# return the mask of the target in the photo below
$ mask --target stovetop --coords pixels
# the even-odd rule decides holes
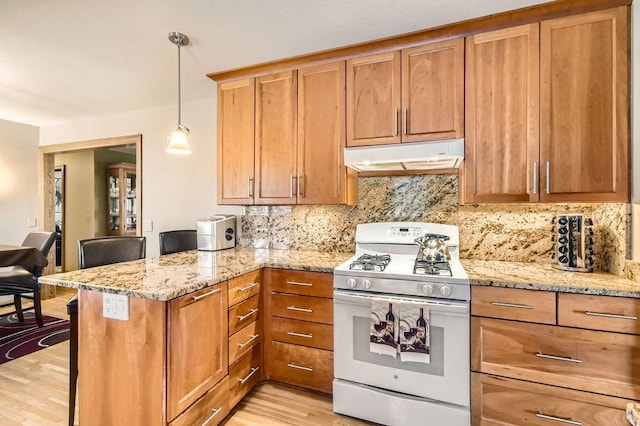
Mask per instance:
[[[453,299],[470,300],[469,279],[459,260],[458,245],[458,226],[449,225],[411,222],[387,222],[358,225],[356,232],[356,251],[355,255],[334,269],[334,287],[351,290]],[[447,262],[436,262],[416,261],[419,246],[415,243],[415,239],[429,233],[435,233],[450,236],[446,243],[451,259]]]

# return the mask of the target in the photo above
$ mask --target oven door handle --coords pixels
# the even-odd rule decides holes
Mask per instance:
[[[357,299],[364,301],[407,302],[408,303],[420,304],[434,308],[440,308],[443,310],[453,311],[454,310],[463,313],[467,313],[469,309],[468,302],[452,302],[444,300],[436,300],[416,297],[414,298],[400,296],[363,294],[354,292],[350,292],[338,290],[334,290],[334,303],[347,302],[353,302]]]

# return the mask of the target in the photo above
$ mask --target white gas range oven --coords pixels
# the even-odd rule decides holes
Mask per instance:
[[[334,360],[333,411],[386,425],[470,425],[469,280],[459,260],[459,236],[457,226],[428,223],[404,222],[358,224],[356,232],[356,252],[354,256],[334,269]]]

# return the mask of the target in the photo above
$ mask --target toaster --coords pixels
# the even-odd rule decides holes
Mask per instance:
[[[236,215],[216,215],[209,218],[196,221],[197,239],[197,250],[212,251],[221,250],[235,247],[236,237]]]

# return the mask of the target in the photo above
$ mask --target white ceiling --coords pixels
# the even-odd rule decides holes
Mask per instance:
[[[189,36],[192,45],[182,48],[182,101],[187,102],[213,96],[215,85],[206,74],[405,33],[549,1],[543,0],[171,0],[0,0],[0,119],[42,126],[84,118],[177,104],[177,47],[168,40],[168,32],[179,31]]]

